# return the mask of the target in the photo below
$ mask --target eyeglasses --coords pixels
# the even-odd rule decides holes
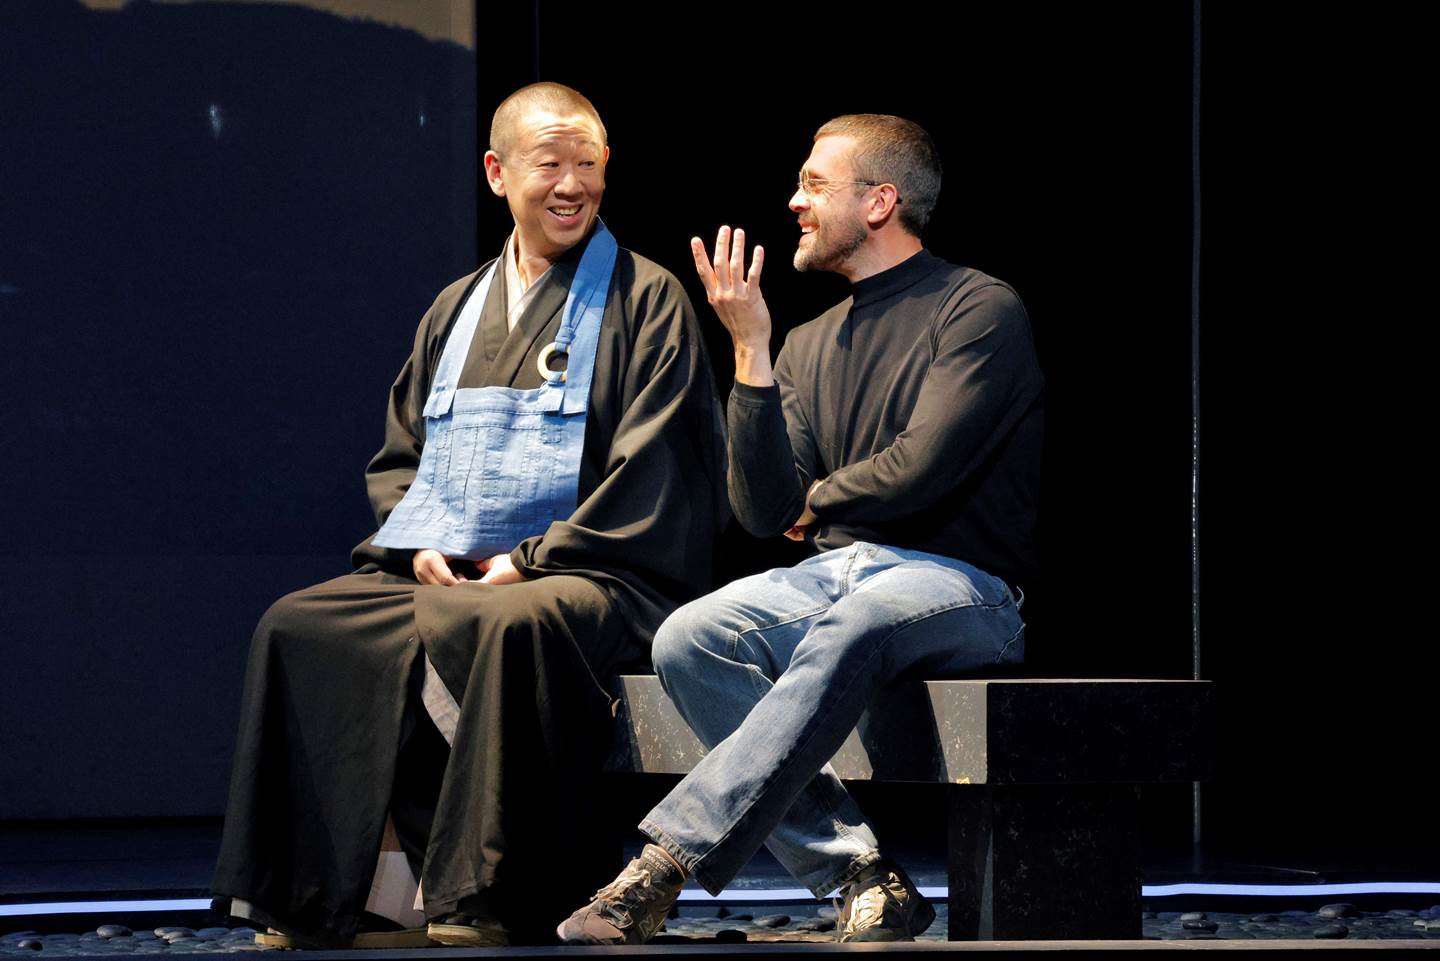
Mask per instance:
[[[798,177],[796,189],[812,200],[818,199],[826,195],[833,185],[846,184],[850,185],[879,186],[887,182],[882,182],[863,180],[847,180],[812,177],[807,171],[802,171]],[[901,199],[897,195],[896,204],[902,203]]]

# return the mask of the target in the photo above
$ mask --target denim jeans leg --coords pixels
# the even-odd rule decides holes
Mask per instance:
[[[746,578],[681,608],[660,628],[652,653],[663,686],[700,741],[712,749],[729,735],[770,690],[813,621],[828,609],[853,551],[843,549],[812,558],[794,568],[781,569]],[[827,764],[804,789],[764,844],[796,879],[822,896],[834,888],[835,880],[879,858],[875,834]],[[640,826],[688,866],[713,843],[707,839],[716,825],[694,814],[670,818],[659,808]]]
[[[653,810],[641,827],[673,850],[708,891],[719,891],[741,869],[761,843],[780,826],[795,803],[848,734],[879,688],[914,666],[939,676],[976,670],[1006,660],[1024,634],[1013,600],[1002,582],[959,561],[859,543],[843,552],[843,564],[832,563],[819,591],[830,601],[824,610],[791,609],[785,627],[786,645],[795,644],[788,665],[746,714],[732,735],[721,740],[677,789]],[[724,628],[737,652],[748,645],[751,655],[762,656],[777,646],[776,624],[765,620],[748,629]],[[692,703],[689,710],[698,717],[712,712],[709,703]],[[754,602],[756,586],[747,580],[747,602]]]

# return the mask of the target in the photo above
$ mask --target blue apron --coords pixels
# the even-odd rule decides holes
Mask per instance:
[[[523,539],[544,533],[552,521],[568,518],[577,507],[579,473],[589,395],[604,308],[618,247],[603,223],[598,221],[568,293],[562,322],[554,342],[543,349],[538,362],[546,383],[530,391],[504,387],[456,388],[499,260],[472,289],[443,350],[424,411],[426,435],[416,479],[372,541],[384,548],[434,549],[449,557],[480,559],[511,551]],[[547,364],[553,354],[567,354],[566,371],[552,371]]]

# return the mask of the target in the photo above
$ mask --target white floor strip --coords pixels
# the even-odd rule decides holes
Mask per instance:
[[[86,901],[80,902],[52,902],[21,904],[0,904],[0,916],[124,912],[196,911],[209,909],[211,900],[204,899],[131,900]]]
[[[779,888],[775,889],[750,889],[738,890],[726,889],[717,896],[713,896],[700,889],[685,889],[678,895],[681,902],[721,902],[751,904],[775,901],[812,901],[816,900],[808,889],[792,888]],[[923,893],[929,889],[921,889]],[[932,896],[925,893],[926,898]]]
[[[1162,897],[1174,895],[1203,894],[1249,896],[1271,896],[1284,897],[1317,894],[1331,895],[1356,894],[1440,894],[1440,882],[1356,882],[1350,883],[1296,884],[1264,884],[1182,883],[1166,885],[1142,886],[1142,897]]]

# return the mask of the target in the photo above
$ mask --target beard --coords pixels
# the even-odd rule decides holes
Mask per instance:
[[[835,220],[829,221],[817,219],[817,228],[811,235],[811,244],[798,246],[793,261],[796,271],[835,271],[863,246],[867,235],[865,226],[857,220]]]

